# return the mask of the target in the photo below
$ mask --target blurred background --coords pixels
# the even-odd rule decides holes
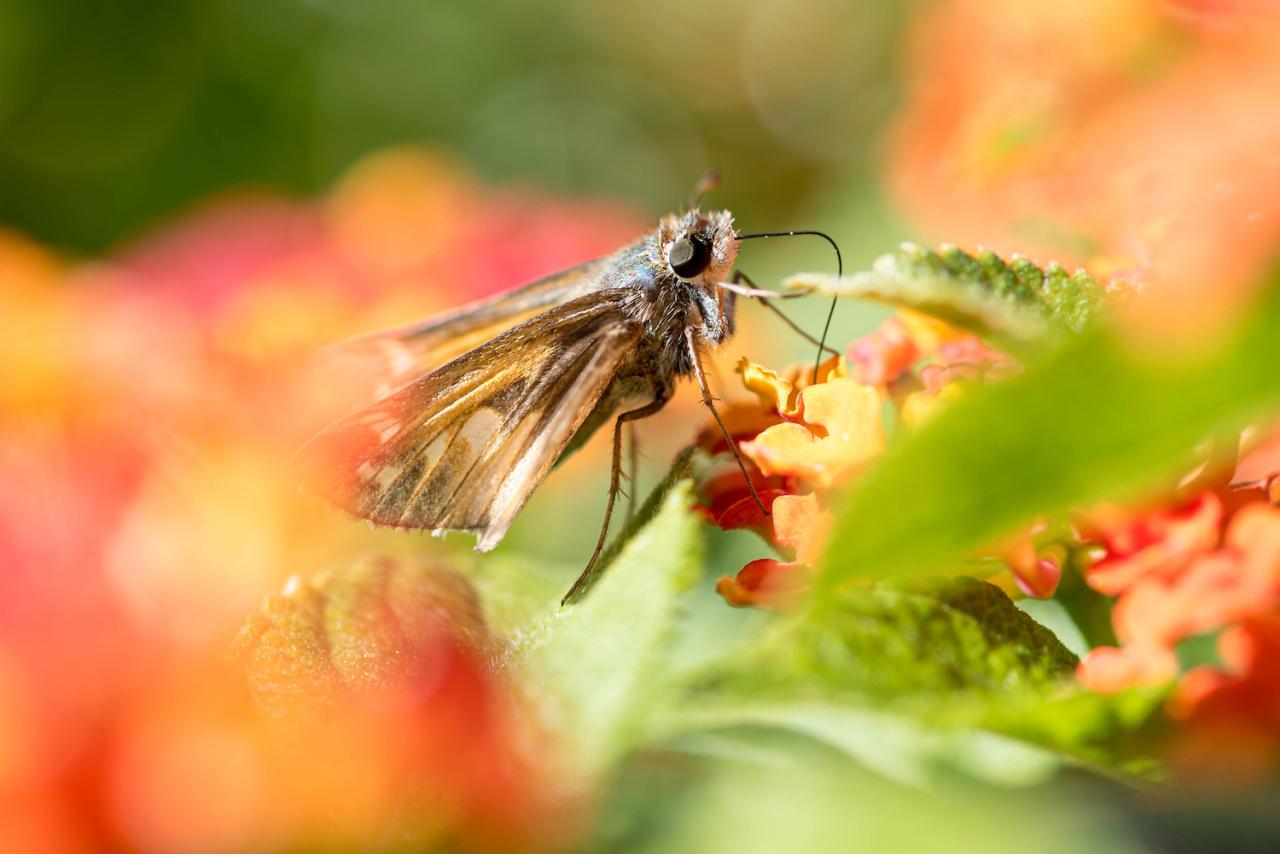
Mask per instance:
[[[1168,343],[1237,310],[1280,244],[1280,26],[1271,0],[943,0],[893,3],[874,0],[648,0],[644,3],[277,0],[0,0],[0,574],[0,786],[11,849],[229,850],[267,839],[304,846],[316,815],[350,812],[351,840],[383,821],[375,792],[352,807],[352,776],[333,771],[342,802],[300,797],[313,813],[265,815],[260,758],[217,709],[229,691],[214,676],[229,639],[271,590],[370,553],[466,555],[470,542],[375,530],[297,492],[289,459],[307,435],[339,412],[302,369],[315,348],[354,333],[410,321],[611,251],[681,205],[705,170],[720,169],[725,181],[703,204],[732,210],[742,230],[823,229],[840,242],[848,272],[907,238],[984,245],[1126,278],[1148,288],[1142,311]],[[555,472],[477,575],[516,561],[547,590],[562,591],[591,550],[609,471],[600,439]],[[711,532],[707,571],[690,617],[690,658],[759,624],[760,614],[727,609],[712,591],[713,578],[762,553],[752,536]],[[713,381],[732,397],[738,357],[776,366],[812,358],[811,347],[752,305],[741,306],[741,332],[724,350]],[[835,262],[822,240],[746,243],[739,264],[764,288],[799,270],[832,271]],[[645,492],[704,419],[688,390],[642,432]],[[707,794],[712,824],[690,824],[689,848],[716,822],[732,823],[734,798],[768,798],[754,778]],[[874,327],[883,311],[842,304],[831,337],[840,347]],[[798,299],[787,310],[816,335],[828,306]],[[511,798],[537,812],[534,783]]]
[[[0,185],[0,218],[59,248],[91,253],[115,245],[211,194],[231,187],[260,186],[302,195],[321,192],[361,156],[390,144],[417,143],[451,151],[486,180],[617,199],[648,216],[682,204],[697,177],[713,165],[728,178],[716,199],[755,231],[793,225],[824,199],[847,198],[851,187],[865,187],[880,129],[895,103],[897,47],[911,4],[815,0],[785,7],[767,2],[542,3],[500,2],[483,4],[386,0],[357,7],[327,0],[172,2],[5,2],[0,7]]]

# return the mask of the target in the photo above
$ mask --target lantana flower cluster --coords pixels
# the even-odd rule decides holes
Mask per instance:
[[[699,445],[718,456],[700,483],[702,513],[722,529],[752,529],[787,557],[753,560],[734,575],[721,578],[716,588],[730,604],[781,606],[807,588],[830,522],[830,498],[836,487],[846,487],[885,450],[887,429],[913,430],[970,386],[1017,370],[1014,362],[973,335],[911,310],[902,310],[840,353],[815,366],[795,366],[782,374],[743,359],[736,370],[755,401],[731,403],[723,415],[754,487],[753,495],[718,430],[709,427],[700,434]],[[1009,561],[1026,589],[1045,595],[1053,593],[1059,566],[1046,567],[1034,552],[1028,559]]]
[[[1248,451],[1213,487],[1183,500],[1137,510],[1097,508],[1081,517],[1081,534],[1097,547],[1098,554],[1085,568],[1085,580],[1094,590],[1114,598],[1112,621],[1118,645],[1093,648],[1081,662],[1077,678],[1089,689],[1104,692],[1177,681],[1169,706],[1172,716],[1183,722],[1177,757],[1194,769],[1230,767],[1232,776],[1264,771],[1280,759],[1280,572],[1280,437],[1273,437]],[[1209,641],[1218,661],[1183,670],[1178,654],[1181,644]]]

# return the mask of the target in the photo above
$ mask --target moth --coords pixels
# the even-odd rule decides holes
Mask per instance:
[[[299,452],[298,463],[304,487],[352,514],[386,526],[476,533],[479,553],[493,549],[554,465],[612,419],[612,470],[602,532],[586,568],[564,599],[570,598],[589,575],[604,546],[619,490],[624,426],[658,412],[671,398],[680,379],[694,378],[706,405],[716,413],[702,363],[705,354],[733,336],[737,295],[767,300],[785,295],[759,289],[733,270],[741,239],[785,234],[736,235],[729,211],[700,211],[697,201],[713,179],[702,180],[687,211],[662,216],[656,229],[616,252],[416,324],[363,336],[339,347],[341,353],[381,364],[380,401],[321,430]],[[733,447],[718,413],[714,416]]]

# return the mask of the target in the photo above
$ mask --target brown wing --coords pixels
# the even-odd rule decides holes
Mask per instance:
[[[322,349],[311,367],[320,386],[340,395],[348,411],[386,396],[415,379],[525,321],[551,305],[565,302],[595,290],[610,259],[606,257],[590,261],[507,292],[462,306],[423,321],[357,336]]]
[[[381,524],[437,530],[466,530],[479,533],[478,551],[494,547],[610,385],[620,365],[639,339],[642,327],[622,312],[624,294],[603,292],[586,295],[549,310],[422,377],[369,408],[328,427],[308,443],[298,456],[305,486],[350,512]]]

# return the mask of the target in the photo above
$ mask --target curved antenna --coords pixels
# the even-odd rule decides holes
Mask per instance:
[[[834,239],[824,232],[813,230],[792,230],[794,231],[762,232],[735,235],[737,240],[777,237],[800,236],[814,236],[821,237],[829,243],[835,252],[837,263],[837,277],[842,276],[843,271],[842,256],[839,248]],[[817,382],[820,367],[827,337],[834,313],[838,297],[833,297],[819,342],[813,377],[813,383]]]
[[[701,198],[704,194],[713,190],[721,183],[721,174],[718,170],[712,169],[706,172],[698,181],[691,192],[689,200],[689,209],[698,209]]]

